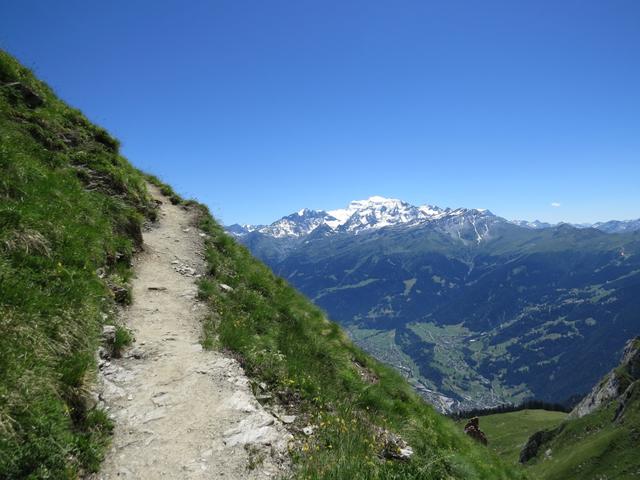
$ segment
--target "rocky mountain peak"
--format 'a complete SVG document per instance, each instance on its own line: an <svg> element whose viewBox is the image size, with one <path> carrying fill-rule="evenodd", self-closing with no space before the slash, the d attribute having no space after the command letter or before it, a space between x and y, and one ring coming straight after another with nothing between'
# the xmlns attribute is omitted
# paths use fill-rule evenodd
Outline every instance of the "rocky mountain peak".
<svg viewBox="0 0 640 480"><path fill-rule="evenodd" d="M484 209L444 208L428 204L416 206L402 200L380 196L372 196L366 199L352 201L344 208L327 211L304 208L294 213L284 217L269 225L232 225L227 228L228 232L239 237L255 231L276 238L299 238L310 234L322 225L324 234L341 232L355 234L369 230L395 226L410 226L450 219L454 219L454 223L464 222L469 218L473 224L474 219L482 217L496 217L489 211Z"/></svg>

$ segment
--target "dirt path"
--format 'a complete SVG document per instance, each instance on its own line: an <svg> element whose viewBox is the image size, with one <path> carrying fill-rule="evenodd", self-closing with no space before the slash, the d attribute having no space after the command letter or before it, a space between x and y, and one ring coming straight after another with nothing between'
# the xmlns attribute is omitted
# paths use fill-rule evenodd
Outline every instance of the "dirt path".
<svg viewBox="0 0 640 480"><path fill-rule="evenodd" d="M172 205L151 185L153 196L163 201L159 224L144 235L145 251L137 259L133 284L133 305L122 312L125 322L135 333L136 343L121 359L102 362L100 397L116 424L112 447L96 479L130 478L135 479L206 479L213 478L244 479L273 478L283 471L288 435L278 420L264 410L252 395L249 383L238 363L218 352L203 351L199 342L201 328L200 319L206 312L205 306L197 301L195 279L204 270L202 234L193 225L193 214L181 207Z"/></svg>

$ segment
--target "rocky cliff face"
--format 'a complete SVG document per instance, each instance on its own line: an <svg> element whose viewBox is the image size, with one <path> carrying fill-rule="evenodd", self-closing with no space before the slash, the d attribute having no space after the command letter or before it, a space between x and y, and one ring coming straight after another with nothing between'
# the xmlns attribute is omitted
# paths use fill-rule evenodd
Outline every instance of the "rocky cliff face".
<svg viewBox="0 0 640 480"><path fill-rule="evenodd" d="M626 344L622 358L621 364L606 375L580 403L574 408L569 417L572 418L580 418L592 412L601 406L613 400L618 399L622 400L627 389L630 389L635 382L640 379L640 337L636 337Z"/></svg>

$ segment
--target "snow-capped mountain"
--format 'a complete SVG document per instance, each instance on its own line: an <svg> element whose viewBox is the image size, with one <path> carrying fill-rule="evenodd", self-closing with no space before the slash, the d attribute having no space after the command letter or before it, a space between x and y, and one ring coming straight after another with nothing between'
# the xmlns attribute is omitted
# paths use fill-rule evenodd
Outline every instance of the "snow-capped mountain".
<svg viewBox="0 0 640 480"><path fill-rule="evenodd" d="M227 231L237 236L241 236L255 231L275 238L292 237L299 237L304 236L315 230L319 226L334 222L337 220L325 211L319 211L308 209L303 209L299 211L282 218L271 224L266 226L262 225L240 225L236 224L227 228Z"/></svg>
<svg viewBox="0 0 640 480"><path fill-rule="evenodd" d="M513 220L510 222L518 226L533 229L540 229L551 228L557 225L546 222L544 222L537 220L531 221L523 220Z"/></svg>
<svg viewBox="0 0 640 480"><path fill-rule="evenodd" d="M582 223L578 224L562 222L554 224L538 221L514 220L510 222L521 227L537 230L557 227L561 225L569 225L577 229L593 228L608 233L625 233L637 231L640 231L640 219L628 220L621 221L617 220L613 220L605 222L589 223Z"/></svg>
<svg viewBox="0 0 640 480"><path fill-rule="evenodd" d="M497 224L513 225L532 230L539 230L557 227L564 223L553 224L541 221L509 220L497 216L485 209L445 208L429 205L415 206L402 200L377 196L373 196L367 199L351 201L345 208L326 211L320 210L303 209L280 219L269 225L230 225L226 231L239 238L254 233L277 239L295 241L342 233L357 235L365 232L384 228L429 226L440 232L466 244L477 244L490 237ZM565 224L577 228L595 228L608 233L622 233L640 230L640 219L627 221L613 221L590 224Z"/></svg>
<svg viewBox="0 0 640 480"><path fill-rule="evenodd" d="M593 224L593 227L598 229L607 233L624 233L629 232L640 231L640 218L635 220L629 220L623 221L613 220L605 222L600 222Z"/></svg>
<svg viewBox="0 0 640 480"><path fill-rule="evenodd" d="M322 225L324 233L339 232L356 234L369 230L405 225L410 226L424 224L437 221L442 224L459 225L470 222L474 229L474 236L480 239L487 233L486 225L480 230L475 229L476 219L484 217L496 217L486 209L445 208L429 205L415 206L401 200L379 196L373 196L367 199L353 201L345 208L327 211L305 209L282 218L267 226L237 225L228 226L227 231L239 237L255 231L276 238L298 238L308 235Z"/></svg>
<svg viewBox="0 0 640 480"><path fill-rule="evenodd" d="M328 224L331 228L353 233L357 233L360 231L397 225L408 224L441 218L450 211L427 205L417 207L401 200L376 196L363 200L352 201L347 208L327 212L338 220Z"/></svg>

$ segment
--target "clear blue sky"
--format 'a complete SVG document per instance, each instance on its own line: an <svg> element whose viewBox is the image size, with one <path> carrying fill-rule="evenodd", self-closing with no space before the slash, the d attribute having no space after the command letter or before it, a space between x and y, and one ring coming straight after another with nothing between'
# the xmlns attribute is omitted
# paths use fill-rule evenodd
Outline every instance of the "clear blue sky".
<svg viewBox="0 0 640 480"><path fill-rule="evenodd" d="M224 223L264 223L303 207L332 209L375 194L444 206L485 207L504 217L578 222L640 217L640 2L636 0L426 1L271 0L165 1L151 0L68 1L18 0L0 2L0 46L18 57L68 101L122 140L124 154L137 166L160 176L185 194L204 200Z"/></svg>

